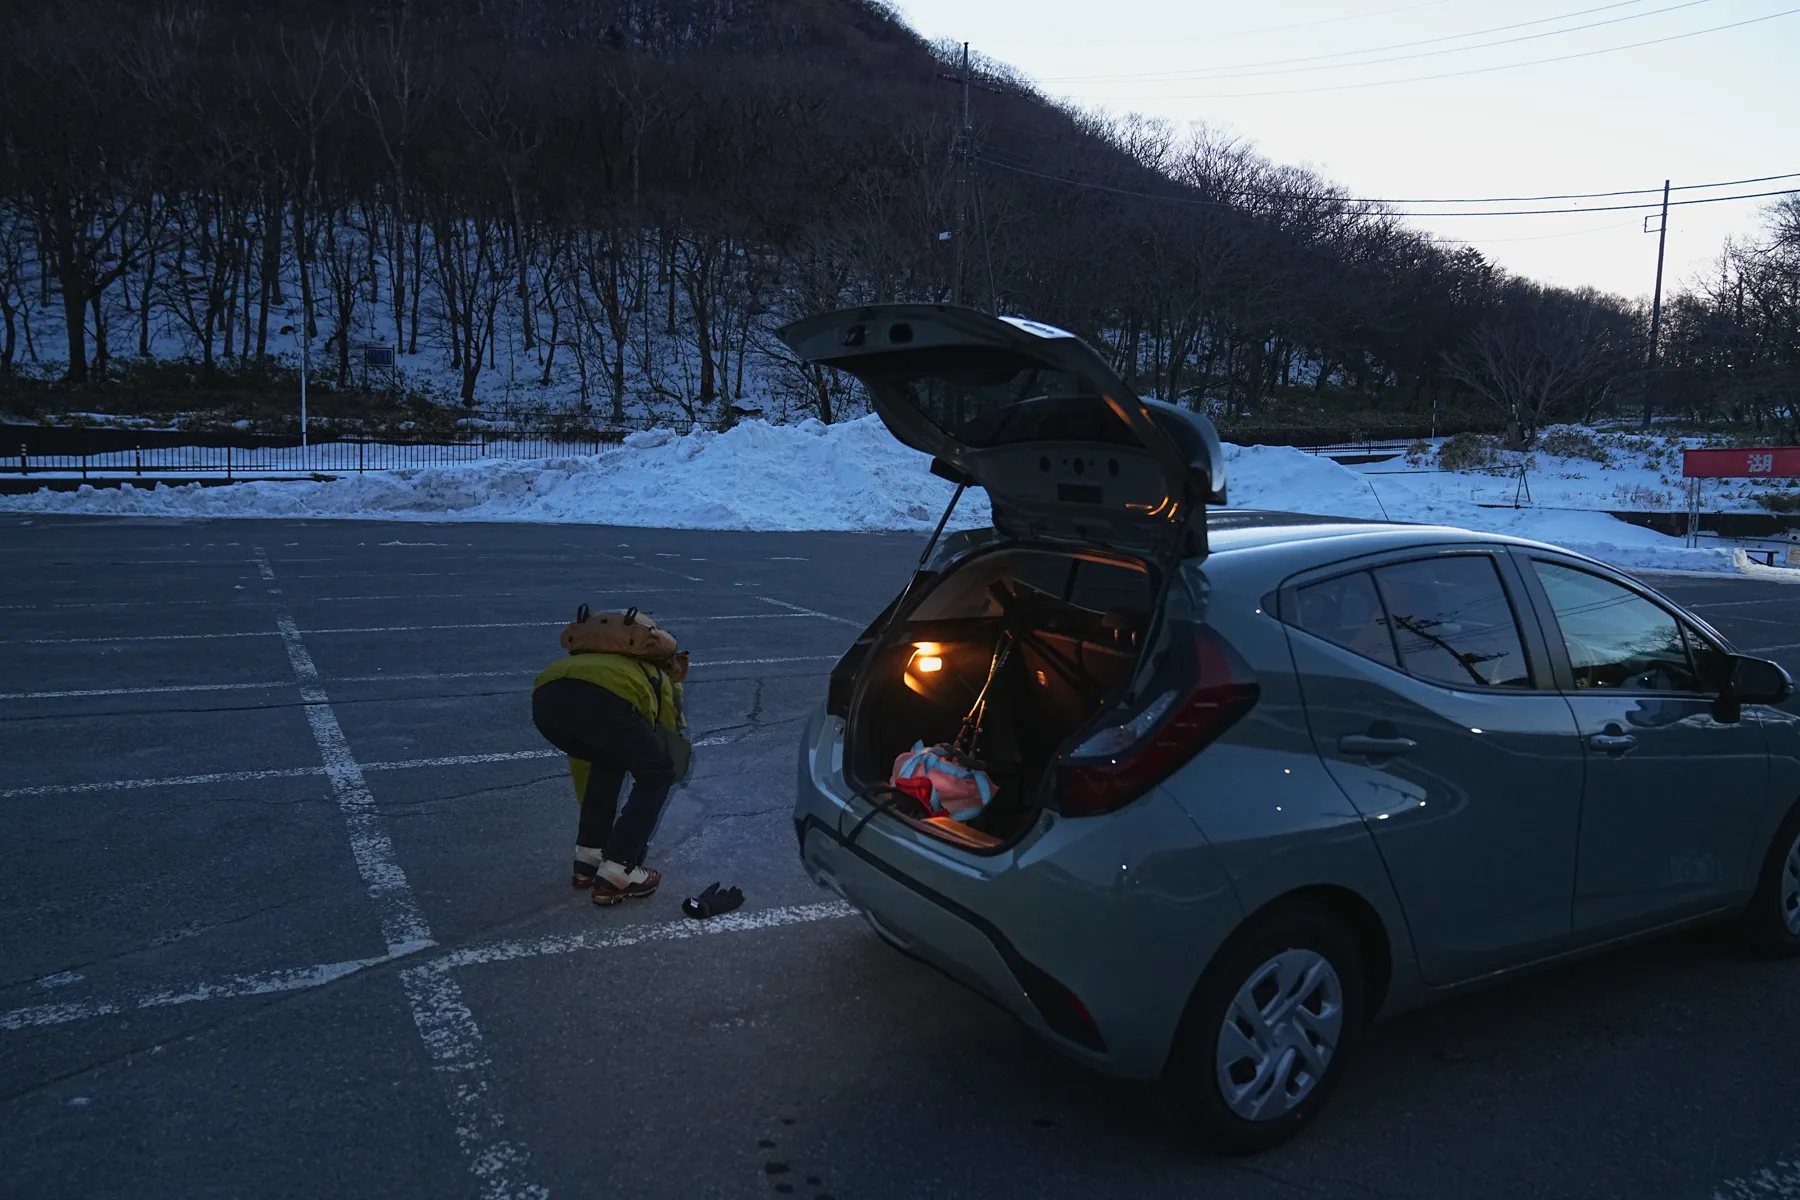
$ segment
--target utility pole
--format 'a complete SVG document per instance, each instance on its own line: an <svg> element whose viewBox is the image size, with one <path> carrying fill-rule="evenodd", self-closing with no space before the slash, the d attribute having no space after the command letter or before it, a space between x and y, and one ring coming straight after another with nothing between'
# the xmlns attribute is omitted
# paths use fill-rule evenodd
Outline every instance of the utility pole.
<svg viewBox="0 0 1800 1200"><path fill-rule="evenodd" d="M957 162L956 203L951 232L939 233L939 239L953 242L953 273L951 287L951 303L961 304L963 294L964 244L972 204L975 211L986 256L989 296L988 305L991 310L996 303L991 256L985 217L981 212L979 192L974 183L974 150L970 102L970 92L977 89L1007 96L1006 90L974 82L972 78L969 43L964 42L959 72L954 74L939 72L937 77L958 83L961 91L959 122L954 149Z"/></svg>
<svg viewBox="0 0 1800 1200"><path fill-rule="evenodd" d="M953 224L953 271L951 293L951 304L961 304L965 232L968 203L971 137L970 124L970 75L969 44L964 42L962 52L960 75L961 97L961 117L957 138L958 154L957 203Z"/></svg>
<svg viewBox="0 0 1800 1200"><path fill-rule="evenodd" d="M1670 181L1666 179L1664 185L1658 234L1659 238L1651 325L1646 370L1643 423L1647 429L1652 423L1654 394L1660 332L1661 300L1670 187Z"/></svg>

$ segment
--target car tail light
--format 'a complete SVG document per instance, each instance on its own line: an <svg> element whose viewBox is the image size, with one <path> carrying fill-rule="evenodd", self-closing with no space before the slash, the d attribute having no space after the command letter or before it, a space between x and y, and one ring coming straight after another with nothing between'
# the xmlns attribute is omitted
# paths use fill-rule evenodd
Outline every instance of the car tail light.
<svg viewBox="0 0 1800 1200"><path fill-rule="evenodd" d="M1147 690L1150 700L1129 717L1091 733L1056 766L1054 805L1065 816L1095 815L1120 809L1164 779L1224 733L1254 707L1260 689L1246 663L1212 630L1197 626L1188 633L1158 683Z"/></svg>

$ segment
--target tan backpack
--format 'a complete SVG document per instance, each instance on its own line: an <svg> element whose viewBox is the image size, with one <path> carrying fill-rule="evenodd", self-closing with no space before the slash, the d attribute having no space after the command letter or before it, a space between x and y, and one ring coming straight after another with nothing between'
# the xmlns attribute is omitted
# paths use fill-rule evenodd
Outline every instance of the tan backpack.
<svg viewBox="0 0 1800 1200"><path fill-rule="evenodd" d="M675 638L634 607L623 612L593 613L586 604L579 606L575 621L564 627L559 638L562 649L570 653L608 653L644 660L656 665L678 683L686 679L688 668L688 652L678 650Z"/></svg>

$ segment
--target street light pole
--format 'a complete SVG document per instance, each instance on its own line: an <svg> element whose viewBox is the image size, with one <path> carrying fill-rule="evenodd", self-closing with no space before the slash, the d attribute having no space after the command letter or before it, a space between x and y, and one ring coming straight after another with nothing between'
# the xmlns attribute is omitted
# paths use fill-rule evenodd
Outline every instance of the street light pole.
<svg viewBox="0 0 1800 1200"><path fill-rule="evenodd" d="M302 440L303 460L308 444L307 413L307 378L309 362L309 351L310 341L309 332L305 327L303 317L302 332L302 357L300 381L300 420Z"/></svg>

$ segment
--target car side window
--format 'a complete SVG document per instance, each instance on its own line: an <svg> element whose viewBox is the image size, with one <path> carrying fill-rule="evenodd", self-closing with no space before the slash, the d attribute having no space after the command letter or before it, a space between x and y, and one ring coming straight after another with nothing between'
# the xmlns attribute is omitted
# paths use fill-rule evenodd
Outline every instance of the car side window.
<svg viewBox="0 0 1800 1200"><path fill-rule="evenodd" d="M1392 667L1399 665L1387 618L1368 572L1357 572L1298 588L1295 623L1303 630L1362 656Z"/></svg>
<svg viewBox="0 0 1800 1200"><path fill-rule="evenodd" d="M1530 688L1532 681L1516 619L1492 557L1482 554L1440 556L1378 568L1373 573L1393 628L1403 670L1421 679L1451 687Z"/></svg>
<svg viewBox="0 0 1800 1200"><path fill-rule="evenodd" d="M1568 653L1576 688L1660 692L1693 692L1701 691L1680 626L1670 613L1630 589L1586 571L1543 560L1534 560L1533 567L1548 597Z"/></svg>

